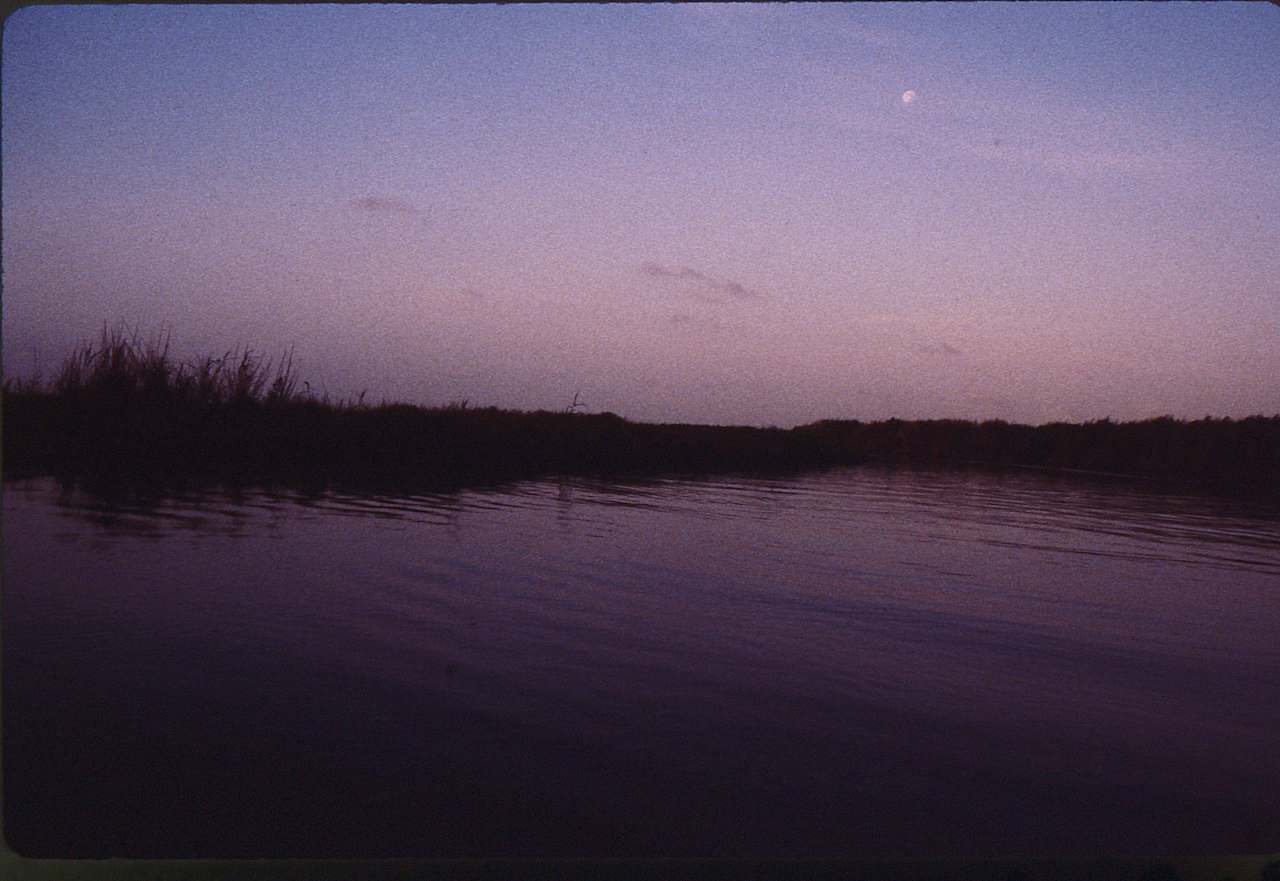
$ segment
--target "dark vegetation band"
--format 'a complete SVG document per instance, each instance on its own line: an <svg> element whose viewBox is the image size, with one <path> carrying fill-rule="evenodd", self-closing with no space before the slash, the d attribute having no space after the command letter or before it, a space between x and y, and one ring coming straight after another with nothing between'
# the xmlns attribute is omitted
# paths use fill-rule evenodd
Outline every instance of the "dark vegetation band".
<svg viewBox="0 0 1280 881"><path fill-rule="evenodd" d="M295 371L291 351L276 361L248 350L182 361L171 356L167 336L145 340L122 325L75 349L53 378L3 382L3 469L6 477L46 474L173 480L196 478L254 481L445 483L569 473L612 475L643 473L779 472L869 462L944 465L977 464L1075 469L1228 484L1265 492L1280 491L1280 415L1186 420L1163 417L1131 422L1099 421L1028 426L996 420L825 420L789 429L632 422L611 413L585 413L576 401L562 411L522 411L468 407L465 401L437 408L385 402L372 406L361 397L337 401L314 393Z"/></svg>

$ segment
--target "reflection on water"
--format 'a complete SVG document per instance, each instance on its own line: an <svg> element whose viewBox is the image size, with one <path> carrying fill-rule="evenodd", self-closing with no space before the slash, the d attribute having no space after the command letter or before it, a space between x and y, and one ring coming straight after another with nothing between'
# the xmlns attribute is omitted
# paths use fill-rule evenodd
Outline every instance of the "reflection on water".
<svg viewBox="0 0 1280 881"><path fill-rule="evenodd" d="M480 490L396 495L239 490L104 500L45 480L5 485L4 718L6 836L19 851L42 855L717 855L822 856L1272 851L1280 847L1280 639L1280 508L1272 504L1039 474L851 469L780 479L548 480Z"/></svg>

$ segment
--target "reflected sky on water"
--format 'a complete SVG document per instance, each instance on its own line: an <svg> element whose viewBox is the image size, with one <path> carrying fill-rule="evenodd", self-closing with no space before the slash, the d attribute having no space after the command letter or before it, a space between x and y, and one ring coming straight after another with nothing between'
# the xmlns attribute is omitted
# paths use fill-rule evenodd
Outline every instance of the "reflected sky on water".
<svg viewBox="0 0 1280 881"><path fill-rule="evenodd" d="M1280 848L1280 708L1280 505L1057 474L864 469L775 478L657 479L622 483L573 478L460 491L396 495L221 489L108 499L46 479L4 485L5 831L16 850L44 855L809 856L1198 852L1260 852Z"/></svg>

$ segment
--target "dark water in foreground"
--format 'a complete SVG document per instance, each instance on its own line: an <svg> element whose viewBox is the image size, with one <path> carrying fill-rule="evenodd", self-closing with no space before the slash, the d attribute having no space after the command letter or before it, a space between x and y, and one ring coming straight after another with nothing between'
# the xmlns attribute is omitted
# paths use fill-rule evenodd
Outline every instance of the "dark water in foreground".
<svg viewBox="0 0 1280 881"><path fill-rule="evenodd" d="M616 484L552 480L487 491L396 497L205 492L153 503L109 504L44 480L4 486L3 698L5 835L25 855L868 856L1224 853L1280 850L1280 507L1024 473L1002 475L856 469L780 480L732 478Z"/></svg>

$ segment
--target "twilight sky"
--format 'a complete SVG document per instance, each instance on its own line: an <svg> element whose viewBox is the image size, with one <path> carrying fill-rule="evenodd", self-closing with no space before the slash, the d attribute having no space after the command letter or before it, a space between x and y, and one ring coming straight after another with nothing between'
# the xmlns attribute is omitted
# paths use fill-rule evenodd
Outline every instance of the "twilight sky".
<svg viewBox="0 0 1280 881"><path fill-rule="evenodd" d="M579 391L588 408L644 420L790 425L822 418L999 418L1029 421L1280 413L1280 8L1267 3L547 6L28 6L5 21L3 36L3 360L6 373L52 372L71 344L122 318L149 330L171 326L174 351L182 357L247 345L275 354L293 344L303 377L332 395L510 407L561 409Z"/></svg>

